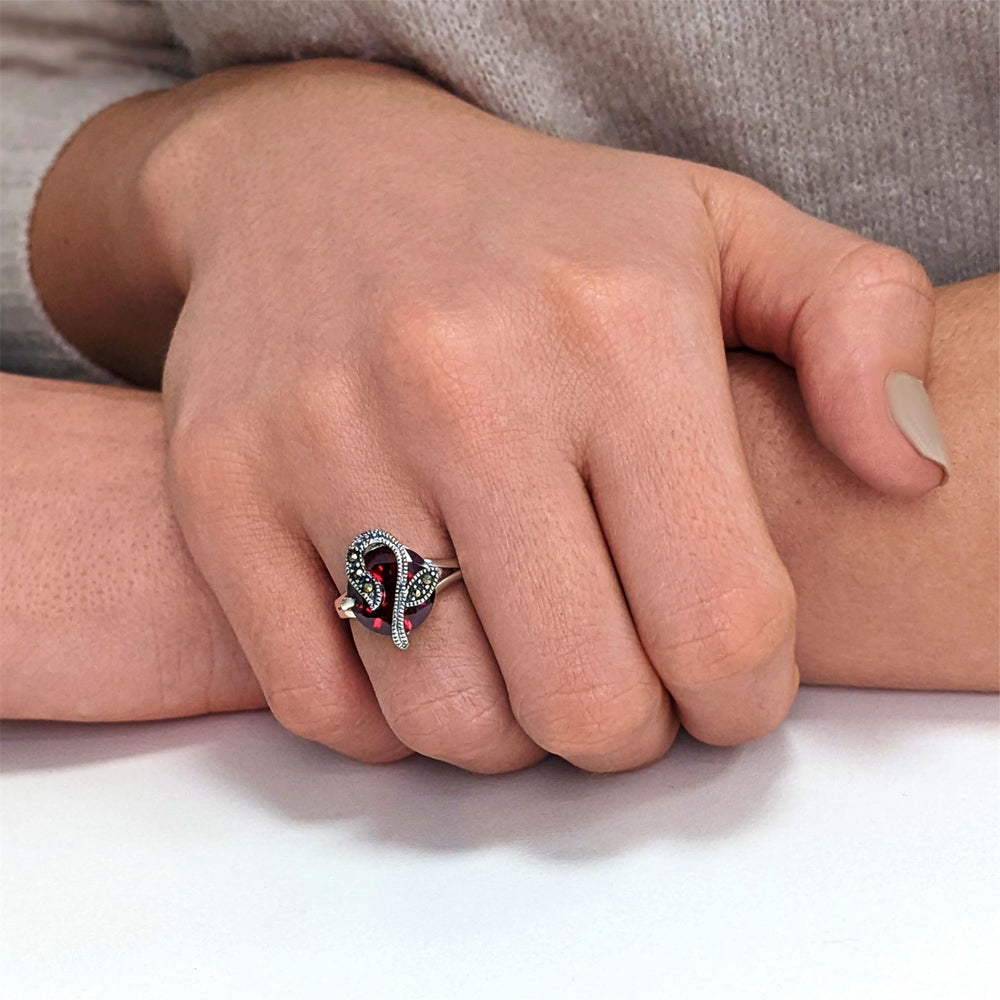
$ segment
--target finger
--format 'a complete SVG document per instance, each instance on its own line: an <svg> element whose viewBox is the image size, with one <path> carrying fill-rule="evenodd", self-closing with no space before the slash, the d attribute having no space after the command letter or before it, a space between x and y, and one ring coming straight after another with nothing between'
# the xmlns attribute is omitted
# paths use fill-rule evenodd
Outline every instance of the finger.
<svg viewBox="0 0 1000 1000"><path fill-rule="evenodd" d="M583 482L569 460L533 455L522 445L515 454L494 456L488 461L466 457L467 477L477 484L473 503L459 474L445 475L438 488L449 529L461 559L466 585L502 671L515 717L535 743L589 771L624 771L656 760L668 750L679 728L669 698L640 645Z"/></svg>
<svg viewBox="0 0 1000 1000"><path fill-rule="evenodd" d="M386 719L395 734L407 746L420 753L480 773L500 773L527 767L546 757L546 753L525 734L512 713L505 684L465 588L459 583L449 586L434 601L430 615L413 630L407 650L397 649L390 636L367 630L358 619L352 625L353 638ZM338 527L332 527L327 519L311 529L334 577L345 579L344 555L357 533L381 524L416 554L432 559L451 554L451 542L435 517L420 513L420 505L412 501L391 513L367 511L343 518L338 510ZM395 560L386 559L386 565L396 566Z"/></svg>
<svg viewBox="0 0 1000 1000"><path fill-rule="evenodd" d="M304 532L281 519L276 512L220 485L233 477L221 476L211 450L180 438L171 443L170 482L186 541L228 619L278 721L295 734L324 744L350 757L369 762L387 762L410 754L386 723L344 623L337 618L334 607L337 590ZM197 519L186 515L197 508Z"/></svg>
<svg viewBox="0 0 1000 1000"><path fill-rule="evenodd" d="M746 468L728 388L724 353L710 282L706 276L703 295L669 296L650 289L643 311L632 311L630 322L643 324L622 340L649 344L670 342L672 350L646 354L641 366L631 364L628 377L613 381L626 386L606 407L615 416L593 430L587 454L594 502L646 652L676 702L683 725L694 737L713 744L736 744L765 734L785 718L797 690L798 677L793 655L794 597L790 581L768 536Z"/></svg>
<svg viewBox="0 0 1000 1000"><path fill-rule="evenodd" d="M918 496L940 484L947 475L948 455L924 385L934 313L931 283L917 261L901 250L876 243L801 212L759 184L706 168L696 174L718 238L722 265L722 317L728 341L773 354L794 367L817 438L871 487L900 496Z"/></svg>

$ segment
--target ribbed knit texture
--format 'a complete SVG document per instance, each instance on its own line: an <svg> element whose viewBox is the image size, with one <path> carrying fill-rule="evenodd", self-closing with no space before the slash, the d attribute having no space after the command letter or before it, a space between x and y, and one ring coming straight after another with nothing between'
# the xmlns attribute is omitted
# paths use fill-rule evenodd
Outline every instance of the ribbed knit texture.
<svg viewBox="0 0 1000 1000"><path fill-rule="evenodd" d="M335 55L390 62L422 72L497 116L558 136L692 159L752 176L808 212L914 253L938 284L998 270L998 4L989 0L252 0L164 0L158 7L133 3L50 3L4 3L4 35L13 12L20 19L20 59L4 64L3 310L4 368L56 364L66 351L34 297L24 253L27 217L38 182L70 131L102 105L155 85L143 74L184 73L167 46L161 17L164 13L195 74L243 62ZM61 58L58 75L39 88L28 36L38 19L46 21L35 42L43 51L61 33L57 22L68 19L70 35L87 22L92 44L108 44L99 80L86 60ZM84 88L76 77L86 70L91 78Z"/></svg>

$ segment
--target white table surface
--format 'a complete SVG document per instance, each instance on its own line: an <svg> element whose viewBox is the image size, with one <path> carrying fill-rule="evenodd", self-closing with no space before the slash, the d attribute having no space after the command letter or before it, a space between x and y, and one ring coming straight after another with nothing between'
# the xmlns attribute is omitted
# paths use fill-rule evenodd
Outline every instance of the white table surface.
<svg viewBox="0 0 1000 1000"><path fill-rule="evenodd" d="M782 730L746 748L712 749L682 737L666 760L630 775L591 776L553 759L520 774L482 778L421 758L381 767L358 764L289 736L265 712L119 727L10 723L3 726L0 795L3 996L12 1000L299 998L559 998L887 998L965 1000L999 996L997 699L993 696L806 689Z"/></svg>

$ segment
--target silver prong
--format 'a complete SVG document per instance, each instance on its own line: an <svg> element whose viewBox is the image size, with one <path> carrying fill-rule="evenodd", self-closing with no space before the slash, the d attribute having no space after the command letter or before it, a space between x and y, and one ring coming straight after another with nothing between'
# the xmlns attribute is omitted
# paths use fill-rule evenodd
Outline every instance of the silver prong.
<svg viewBox="0 0 1000 1000"><path fill-rule="evenodd" d="M355 604L354 599L346 596L340 601L336 603L336 609L338 616L343 619L353 619L357 617L352 610Z"/></svg>

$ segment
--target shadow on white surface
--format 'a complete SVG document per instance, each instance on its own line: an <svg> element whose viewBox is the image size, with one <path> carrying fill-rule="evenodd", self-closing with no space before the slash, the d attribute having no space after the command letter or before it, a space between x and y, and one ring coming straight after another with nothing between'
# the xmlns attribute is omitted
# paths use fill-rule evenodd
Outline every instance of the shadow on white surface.
<svg viewBox="0 0 1000 1000"><path fill-rule="evenodd" d="M625 775L589 775L553 757L526 771L500 776L474 776L443 763L415 757L386 766L362 765L286 733L266 712L140 724L94 725L6 722L0 740L0 773L92 767L139 755L185 755L187 768L208 784L289 825L327 826L365 842L435 852L465 852L497 845L568 862L613 855L651 842L708 841L761 824L781 802L780 787L796 767L788 735L793 729L796 741L828 743L827 752L843 755L845 767L874 766L894 748L951 728L978 730L997 726L997 698L977 695L806 689L784 727L768 737L742 748L711 748L682 735L664 761Z"/></svg>

